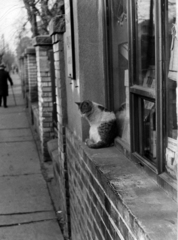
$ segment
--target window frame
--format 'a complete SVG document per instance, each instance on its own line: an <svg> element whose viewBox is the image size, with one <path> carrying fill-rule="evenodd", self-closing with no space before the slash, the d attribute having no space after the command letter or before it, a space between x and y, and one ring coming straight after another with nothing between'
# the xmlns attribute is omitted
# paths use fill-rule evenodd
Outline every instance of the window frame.
<svg viewBox="0 0 178 240"><path fill-rule="evenodd" d="M177 196L177 181L170 177L165 170L165 155L167 134L166 123L166 97L167 85L166 74L167 70L166 67L167 55L168 57L167 48L168 44L166 39L167 27L167 17L166 13L168 6L167 0L154 0L155 8L155 67L155 79L162 79L162 81L157 81L157 85L155 91L152 90L146 91L141 86L133 84L133 79L136 78L135 65L136 53L135 20L136 10L135 6L136 0L128 0L128 14L127 18L128 24L128 44L129 48L128 55L129 60L128 64L129 74L130 103L130 122L131 128L130 135L130 144L129 148L120 138L116 138L115 144L129 159L133 161L146 172L165 190L169 193L172 198L176 200ZM138 109L134 107L133 94L140 96L145 96L149 99L155 99L156 115L156 120L157 142L156 146L157 150L156 154L157 154L158 163L156 167L135 152L135 139L134 134L135 124L134 112ZM105 16L106 18L104 26L106 30L105 38L106 64L107 71L106 86L106 96L108 107L109 109L113 110L114 103L113 91L114 85L112 73L112 36L110 27L111 27L110 21L111 21L110 1L106 0L103 0L105 4Z"/></svg>
<svg viewBox="0 0 178 240"><path fill-rule="evenodd" d="M165 132L163 115L164 117L163 108L163 81L159 80L163 78L162 70L163 68L163 59L162 52L163 54L162 37L162 17L160 9L162 9L161 0L157 1L153 0L155 7L155 68L155 72L156 86L155 90L153 89L148 89L135 84L134 84L133 80L137 77L136 71L137 71L136 57L137 55L136 51L137 47L137 31L136 26L137 22L136 13L136 1L138 0L129 1L129 9L131 14L128 23L130 25L129 30L129 36L130 34L129 43L130 55L129 59L130 73L130 111L131 133L131 149L132 157L135 161L135 158L142 163L158 174L162 173L164 170L164 138L164 134ZM136 102L133 98L140 98L150 98L151 101L155 101L156 111L156 123L157 141L156 148L157 164L155 168L153 165L143 157L136 153L136 148L135 141L138 141L138 137L136 135L137 124L136 116L139 116L139 113L136 113L137 109Z"/></svg>

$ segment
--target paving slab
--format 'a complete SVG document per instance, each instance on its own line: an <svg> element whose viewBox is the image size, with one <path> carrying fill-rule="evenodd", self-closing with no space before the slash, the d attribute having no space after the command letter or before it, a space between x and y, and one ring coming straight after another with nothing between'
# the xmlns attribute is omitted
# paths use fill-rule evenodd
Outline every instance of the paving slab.
<svg viewBox="0 0 178 240"><path fill-rule="evenodd" d="M24 104L24 100L21 94L14 94L15 98L15 101L13 95L12 94L8 96L7 99L7 104L10 108L10 106L23 105Z"/></svg>
<svg viewBox="0 0 178 240"><path fill-rule="evenodd" d="M15 113L9 112L8 114L8 107L7 109L6 108L7 112L7 113L0 114L0 129L4 129L19 128L27 128L29 127L28 120L26 114L24 114L24 112Z"/></svg>
<svg viewBox="0 0 178 240"><path fill-rule="evenodd" d="M57 221L53 220L49 221L46 221L35 223L18 225L18 226L0 228L0 239L3 240L63 240L63 239L59 226L58 227Z"/></svg>
<svg viewBox="0 0 178 240"><path fill-rule="evenodd" d="M18 106L16 106L12 105L14 106L9 106L8 108L0 107L0 116L5 114L14 113L18 113L23 112L23 114L26 110L26 107L24 105Z"/></svg>
<svg viewBox="0 0 178 240"><path fill-rule="evenodd" d="M39 157L37 152L35 143L33 141L29 141L27 142L20 142L4 143L0 143L0 176L13 175L11 176L15 175L37 173L41 172L40 169Z"/></svg>
<svg viewBox="0 0 178 240"><path fill-rule="evenodd" d="M22 89L20 85L14 85L13 87L13 91L15 95L17 94L21 94L22 93ZM11 87L9 87L9 96L13 94L12 91Z"/></svg>
<svg viewBox="0 0 178 240"><path fill-rule="evenodd" d="M32 141L33 139L33 137L30 129L28 128L23 129L23 128L21 129L0 129L0 143L3 142L12 142L17 141L15 142L22 141Z"/></svg>
<svg viewBox="0 0 178 240"><path fill-rule="evenodd" d="M21 80L19 75L18 74L14 74L10 73L10 75L12 79L14 84L13 87L17 85L20 85L21 87Z"/></svg>
<svg viewBox="0 0 178 240"><path fill-rule="evenodd" d="M52 211L53 209L49 195L45 181L41 174L34 174L32 175L23 175L11 177L1 177L0 180L0 191L1 195L0 200L0 215L8 214L12 214L41 211Z"/></svg>
<svg viewBox="0 0 178 240"><path fill-rule="evenodd" d="M0 215L0 227L5 226L9 226L13 225L26 223L37 222L44 220L54 220L56 219L56 215L55 215L54 211L44 211L42 212L36 212L20 214L14 214Z"/></svg>

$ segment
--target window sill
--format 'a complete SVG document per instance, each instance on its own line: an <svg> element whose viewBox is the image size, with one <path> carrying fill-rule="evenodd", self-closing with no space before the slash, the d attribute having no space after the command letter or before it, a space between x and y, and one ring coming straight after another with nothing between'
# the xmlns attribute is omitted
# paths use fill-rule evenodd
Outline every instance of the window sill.
<svg viewBox="0 0 178 240"><path fill-rule="evenodd" d="M129 145L124 142L118 137L115 141L115 146L128 158L132 161L135 162L140 169L145 171L154 181L162 187L164 191L166 191L169 196L174 200L177 201L177 181L172 178L165 172L159 175L157 174L148 167L140 162L139 161L139 160L136 161L134 157L131 156Z"/></svg>
<svg viewBox="0 0 178 240"><path fill-rule="evenodd" d="M95 150L89 148L82 144L83 151L87 164L91 165L96 178L101 186L115 205L115 207L121 206L118 210L125 221L129 226L130 230L133 232L137 239L141 239L139 233L143 233L144 237L142 239L171 240L177 239L176 225L177 215L176 211L177 205L165 192L146 172L141 170L135 163L126 158L124 154L115 147Z"/></svg>

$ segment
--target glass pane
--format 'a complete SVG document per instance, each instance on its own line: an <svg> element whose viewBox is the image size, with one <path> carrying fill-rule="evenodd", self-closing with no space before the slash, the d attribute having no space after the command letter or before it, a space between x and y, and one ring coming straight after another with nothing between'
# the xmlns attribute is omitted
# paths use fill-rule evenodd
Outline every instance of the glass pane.
<svg viewBox="0 0 178 240"><path fill-rule="evenodd" d="M141 155L153 163L156 163L156 128L155 109L155 103L152 102L147 100L143 100L143 137L143 146L142 153ZM142 139L140 139L141 140L142 142Z"/></svg>
<svg viewBox="0 0 178 240"><path fill-rule="evenodd" d="M116 113L117 111L117 115L119 134L120 138L125 142L130 145L130 127L129 104L129 81L128 58L128 43L127 8L127 0L114 0L108 1L110 8L110 16L111 21L110 24L110 29L111 53L112 51L111 58L111 67L113 82L113 87L114 109Z"/></svg>
<svg viewBox="0 0 178 240"><path fill-rule="evenodd" d="M137 13L136 11L137 19L137 37L136 35L137 41L136 59L137 63L137 76L134 83L142 86L151 88L155 88L155 31L154 10L154 1L152 0L137 0Z"/></svg>
<svg viewBox="0 0 178 240"><path fill-rule="evenodd" d="M167 110L166 108L167 114L167 137L166 160L166 169L169 174L173 177L176 178L176 162L177 140L177 135L178 137L177 128L177 114L176 95L178 66L178 28L176 27L178 23L178 16L176 16L176 11L178 15L178 5L177 0L171 0L167 1L168 6L168 10L166 18L167 18L167 54L168 59L167 60L167 65L168 63L167 70L168 68L167 77ZM176 10L177 7L177 12Z"/></svg>

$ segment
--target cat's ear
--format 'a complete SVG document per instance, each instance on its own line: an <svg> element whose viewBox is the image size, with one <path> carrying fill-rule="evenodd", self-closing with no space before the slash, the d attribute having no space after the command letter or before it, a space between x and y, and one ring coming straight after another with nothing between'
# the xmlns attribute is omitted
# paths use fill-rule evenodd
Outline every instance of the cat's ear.
<svg viewBox="0 0 178 240"><path fill-rule="evenodd" d="M102 111L107 111L107 110L104 106L100 105L98 105L98 108Z"/></svg>
<svg viewBox="0 0 178 240"><path fill-rule="evenodd" d="M78 105L79 109L81 105L81 102L74 102Z"/></svg>

